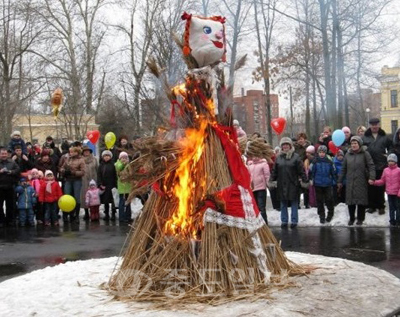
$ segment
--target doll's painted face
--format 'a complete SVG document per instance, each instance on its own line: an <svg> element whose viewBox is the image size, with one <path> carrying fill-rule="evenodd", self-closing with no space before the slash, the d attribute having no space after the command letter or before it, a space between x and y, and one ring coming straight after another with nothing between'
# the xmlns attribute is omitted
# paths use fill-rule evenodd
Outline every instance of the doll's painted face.
<svg viewBox="0 0 400 317"><path fill-rule="evenodd" d="M213 64L221 60L225 52L225 44L224 37L225 37L223 24L220 22L207 19L203 19L195 17L192 17L189 32L189 43L191 50L191 54L195 59L200 67L201 67Z"/></svg>

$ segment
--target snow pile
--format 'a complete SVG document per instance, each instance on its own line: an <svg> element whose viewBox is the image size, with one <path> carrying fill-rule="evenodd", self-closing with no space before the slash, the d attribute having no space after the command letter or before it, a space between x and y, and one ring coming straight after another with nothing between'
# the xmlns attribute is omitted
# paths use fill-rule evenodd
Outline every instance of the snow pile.
<svg viewBox="0 0 400 317"><path fill-rule="evenodd" d="M342 259L288 252L287 256L293 261L299 264L311 264L319 268L310 275L290 278L297 286L280 290L276 289L271 292L272 299L258 300L254 302L246 301L233 302L215 307L203 304L187 305L184 310L152 310L151 304L118 302L106 291L100 288L100 284L107 281L117 261L117 257L101 259L72 262L39 270L23 276L8 280L0 284L1 315L8 316L124 316L128 314L134 316L162 316L168 317L191 316L289 316L371 316L386 315L400 308L400 304L397 298L400 291L400 280L385 271L360 263Z"/></svg>
<svg viewBox="0 0 400 317"><path fill-rule="evenodd" d="M320 224L319 217L317 212L317 208L303 209L298 210L299 217L299 221L298 226L302 227L319 226L348 226L349 217L347 205L342 203L335 207L334 213L334 217L330 223ZM389 215L387 209L385 215L380 215L376 212L372 214L366 213L365 220L362 226L373 227L389 227ZM267 214L269 226L281 226L280 212L275 210L267 210ZM291 211L290 208L288 209L289 219ZM326 213L327 215L327 208Z"/></svg>

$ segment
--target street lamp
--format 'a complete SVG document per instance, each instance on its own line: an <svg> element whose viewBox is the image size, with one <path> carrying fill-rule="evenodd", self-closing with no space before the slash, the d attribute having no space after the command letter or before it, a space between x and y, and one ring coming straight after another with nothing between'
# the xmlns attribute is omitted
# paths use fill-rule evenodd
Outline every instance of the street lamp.
<svg viewBox="0 0 400 317"><path fill-rule="evenodd" d="M366 108L365 110L367 114L367 122L366 127L368 127L370 114L370 108Z"/></svg>

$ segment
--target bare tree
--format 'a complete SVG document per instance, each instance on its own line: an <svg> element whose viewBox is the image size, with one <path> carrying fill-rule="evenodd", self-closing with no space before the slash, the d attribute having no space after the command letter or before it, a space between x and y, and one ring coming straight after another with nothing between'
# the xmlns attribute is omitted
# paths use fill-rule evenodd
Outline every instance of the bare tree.
<svg viewBox="0 0 400 317"><path fill-rule="evenodd" d="M28 75L28 71L32 66L26 62L29 54L29 50L34 44L40 32L40 28L35 25L30 6L30 1L24 1L17 3L13 1L2 0L0 3L0 26L1 30L0 35L0 110L2 114L0 118L0 140L2 144L5 144L11 132L13 118L16 112L26 101L30 97L30 93L28 89L30 82Z"/></svg>
<svg viewBox="0 0 400 317"><path fill-rule="evenodd" d="M141 109L141 99L147 74L147 66L146 62L153 51L152 45L156 27L156 23L162 14L164 0L150 0L142 1L136 0L127 5L126 9L129 13L129 24L123 23L116 26L117 30L121 32L123 38L127 40L128 45L122 48L122 52L127 54L129 60L125 66L126 71L120 73L121 84L123 93L121 97L124 101L127 110L135 123L135 133L139 135L142 134L143 123Z"/></svg>
<svg viewBox="0 0 400 317"><path fill-rule="evenodd" d="M275 25L275 8L278 0L254 0L253 2L255 21L255 27L257 36L258 48L256 55L258 56L260 65L257 70L253 75L256 80L262 80L264 84L264 89L266 97L266 110L268 133L268 142L272 145L272 129L269 123L271 122L271 103L270 94L271 90L270 75L271 77L270 68L270 54L273 30ZM258 22L260 18L262 22Z"/></svg>
<svg viewBox="0 0 400 317"><path fill-rule="evenodd" d="M64 137L80 139L85 135L88 118L87 114L94 115L104 89L106 70L98 71L102 64L100 60L100 51L107 28L99 12L109 4L108 0L45 0L35 6L35 12L40 24L46 30L41 37L42 41L41 45L32 51L42 59L42 70L45 75L48 86L48 100L53 89L57 87L62 87L66 98L64 108L59 119L68 132Z"/></svg>

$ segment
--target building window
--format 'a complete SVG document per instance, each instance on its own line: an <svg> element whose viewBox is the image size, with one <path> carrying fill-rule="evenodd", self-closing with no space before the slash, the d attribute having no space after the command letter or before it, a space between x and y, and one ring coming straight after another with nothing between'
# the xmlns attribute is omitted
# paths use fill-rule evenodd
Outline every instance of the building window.
<svg viewBox="0 0 400 317"><path fill-rule="evenodd" d="M394 108L398 106L397 103L397 90L391 90L391 108Z"/></svg>
<svg viewBox="0 0 400 317"><path fill-rule="evenodd" d="M394 135L396 132L398 128L398 120L391 120L391 133Z"/></svg>

